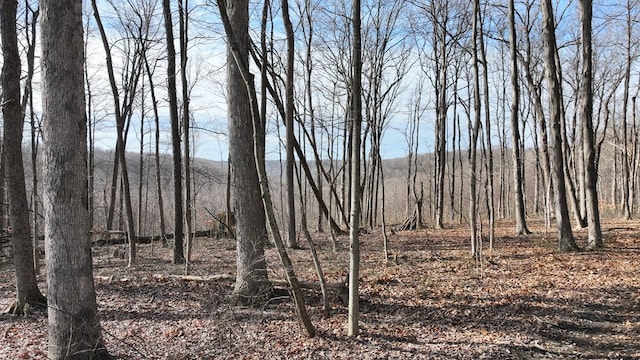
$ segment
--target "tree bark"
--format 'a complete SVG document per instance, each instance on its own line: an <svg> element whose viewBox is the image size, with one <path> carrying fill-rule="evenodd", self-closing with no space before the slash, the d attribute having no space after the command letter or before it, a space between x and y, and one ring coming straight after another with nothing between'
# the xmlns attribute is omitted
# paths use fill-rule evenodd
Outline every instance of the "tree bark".
<svg viewBox="0 0 640 360"><path fill-rule="evenodd" d="M555 201L555 207L558 237L558 244L560 252L573 251L578 249L573 237L567 204L564 169L562 137L560 128L561 124L560 85L557 75L555 59L556 46L555 31L555 26L552 7L551 0L543 0L541 4L543 16L543 36L544 44L543 48L545 64L545 74L549 95L549 118L551 125L551 137L553 141L551 146L552 152L552 172Z"/></svg>
<svg viewBox="0 0 640 360"><path fill-rule="evenodd" d="M579 116L583 125L583 145L584 157L586 210L587 214L588 228L588 237L587 248L592 249L604 247L600 222L599 203L597 187L597 172L595 160L595 152L593 121L593 76L592 45L592 0L579 0L580 9L582 41L581 53L583 66L580 93L580 97Z"/></svg>
<svg viewBox="0 0 640 360"><path fill-rule="evenodd" d="M361 14L361 0L353 0L352 5L353 46L352 91L350 115L351 125L351 148L350 187L351 191L350 206L350 252L349 275L348 335L357 336L359 332L359 301L360 245L359 239L361 207L360 168L360 157L362 110L361 85L362 61Z"/></svg>
<svg viewBox="0 0 640 360"><path fill-rule="evenodd" d="M520 90L518 82L517 44L515 24L515 19L514 0L509 0L509 7L508 12L510 41L509 39L510 52L512 97L511 116L512 151L514 180L514 187L515 195L514 197L515 205L516 235L522 235L530 233L526 224L526 217L524 197L524 190L523 161L520 149L520 133L519 122L520 100Z"/></svg>
<svg viewBox="0 0 640 360"><path fill-rule="evenodd" d="M264 247L267 241L266 220L265 212L262 202L256 163L265 159L255 159L256 154L253 146L246 146L254 142L253 122L248 91L237 61L233 61L234 55L231 45L238 46L237 51L243 63L248 64L249 43L248 30L249 17L247 0L240 1L226 1L224 6L229 18L231 30L236 41L227 47L227 104L228 108L230 160L233 165L232 178L232 186L234 190L233 205L236 222L237 256L237 276L233 295L237 303L250 305L258 303L268 298L272 288L267 275L266 262L264 256ZM264 137L264 124L258 124L258 138Z"/></svg>
<svg viewBox="0 0 640 360"><path fill-rule="evenodd" d="M33 244L31 238L29 210L26 192L22 146L24 118L21 105L20 92L21 67L18 46L16 23L17 4L16 0L3 0L0 9L0 35L2 42L3 65L2 70L2 111L4 128L3 143L5 152L7 184L10 220L12 228L12 242L13 246L17 299L9 311L16 314L22 314L27 304L41 307L45 305L46 300L38 288L34 260Z"/></svg>
<svg viewBox="0 0 640 360"><path fill-rule="evenodd" d="M40 4L42 15L41 22L42 52L41 56L43 105L44 171L43 188L44 192L45 240L48 292L49 359L103 359L110 357L103 343L98 314L93 276L87 186L87 171L86 122L83 77L83 53L82 2L65 0L42 0Z"/></svg>
<svg viewBox="0 0 640 360"><path fill-rule="evenodd" d="M187 250L186 259L188 273L188 264L190 260L193 238L193 213L191 183L191 165L190 161L191 157L190 150L190 112L189 107L190 101L187 75L188 32L188 0L179 0L179 14L180 23L179 27L180 39L180 68L182 95L182 134L184 145L183 173L184 177L184 193L183 197L184 203L184 233Z"/></svg>
<svg viewBox="0 0 640 360"><path fill-rule="evenodd" d="M480 259L481 253L480 247L481 237L478 228L478 207L477 203L478 199L477 184L478 180L477 171L477 145L481 123L481 113L482 109L480 95L479 65L478 52L478 43L479 33L478 28L479 4L479 0L474 0L472 45L473 91L473 103L474 117L470 127L471 133L471 141L469 147L469 171L470 175L469 196L469 216L471 249L471 254L476 259Z"/></svg>
<svg viewBox="0 0 640 360"><path fill-rule="evenodd" d="M173 264L181 264L185 261L183 244L184 240L183 231L183 202L182 171L182 160L180 138L180 128L178 112L176 77L176 54L174 42L173 27L170 4L170 0L163 0L163 10L166 36L167 46L167 76L172 142L173 166L174 192L174 239Z"/></svg>
<svg viewBox="0 0 640 360"><path fill-rule="evenodd" d="M165 219L161 175L160 152L160 122L155 91L155 86L153 80L153 74L148 62L147 54L145 53L143 59L146 73L149 83L149 89L152 103L155 125L155 140L154 144L155 148L154 154L156 186L158 200L159 218L160 230L163 246L167 246Z"/></svg>
<svg viewBox="0 0 640 360"><path fill-rule="evenodd" d="M254 161L253 171L257 172L262 206L268 221L279 257L283 265L288 284L291 288L294 305L300 321L310 338L315 335L315 330L308 315L298 281L278 228L273 208L265 166L265 139L264 124L266 120L266 115L264 111L260 112L253 77L249 71L247 42L248 32L248 2L244 2L235 8L226 4L224 0L217 0L222 20L228 40L228 52L233 61L227 62L236 64L236 70L245 87L245 104L248 103L252 130ZM265 45L265 24L270 3L266 1L263 10L263 19L261 36L263 49ZM263 66L261 70L261 79L265 84L266 70ZM235 30L243 31L239 34L244 41L238 41ZM229 9L234 10L235 16L229 16L227 12ZM261 103L262 110L265 110L266 102ZM267 92L263 86L262 93Z"/></svg>
<svg viewBox="0 0 640 360"><path fill-rule="evenodd" d="M289 14L289 5L287 0L281 0L281 4L287 44L286 69L285 98L285 115L286 137L286 176L287 198L288 229L287 244L289 248L298 248L296 232L296 227L294 181L294 165L295 163L293 141L294 143L294 131L293 127L294 121L294 73L295 41L293 26Z"/></svg>

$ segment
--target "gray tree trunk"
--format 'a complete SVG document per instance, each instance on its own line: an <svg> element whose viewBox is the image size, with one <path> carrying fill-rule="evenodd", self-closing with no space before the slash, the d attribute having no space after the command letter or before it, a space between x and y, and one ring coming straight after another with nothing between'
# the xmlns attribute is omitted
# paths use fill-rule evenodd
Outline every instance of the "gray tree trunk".
<svg viewBox="0 0 640 360"><path fill-rule="evenodd" d="M482 110L480 90L478 48L478 39L479 35L478 26L479 0L474 0L474 9L473 14L474 18L472 27L473 31L472 40L472 46L473 90L473 102L474 116L473 121L470 125L471 135L471 139L469 147L469 170L470 176L469 193L469 216L471 249L471 253L476 259L480 259L481 253L481 247L480 243L482 239L479 233L478 216L478 198L477 185L478 181L477 168L477 145L481 123L481 112Z"/></svg>
<svg viewBox="0 0 640 360"><path fill-rule="evenodd" d="M160 232L162 239L162 245L167 246L165 219L161 175L160 152L160 129L158 108L153 79L153 74L148 62L147 54L145 52L143 61L144 61L145 70L149 83L149 89L151 98L154 117L155 129L154 153L155 169L156 186L158 201Z"/></svg>
<svg viewBox="0 0 640 360"><path fill-rule="evenodd" d="M593 109L592 36L592 0L579 0L582 32L582 62L583 66L580 93L580 97L579 116L583 125L583 146L585 166L585 186L586 208L588 227L588 239L587 248L591 249L603 247L603 241L600 223L599 204L597 188L597 172L595 158L594 130L593 129Z"/></svg>
<svg viewBox="0 0 640 360"><path fill-rule="evenodd" d="M83 80L83 47L82 2L65 0L42 0L40 4L42 16L41 21L42 52L41 56L43 105L44 171L43 189L44 193L45 241L48 289L49 359L93 359L110 358L103 344L99 322L93 277L87 185L87 150L85 104Z"/></svg>
<svg viewBox="0 0 640 360"><path fill-rule="evenodd" d="M352 20L353 32L353 58L351 112L350 116L352 123L351 131L352 139L351 146L350 191L351 195L350 218L350 249L349 280L348 331L348 336L357 336L359 332L359 283L360 261L360 248L359 239L361 207L360 166L361 125L362 121L361 75L362 71L361 30L361 5L360 0L353 0L352 4L353 10Z"/></svg>
<svg viewBox="0 0 640 360"><path fill-rule="evenodd" d="M294 152L294 131L293 127L294 121L294 78L295 36L292 23L289 14L289 5L287 0L281 0L281 4L283 16L283 20L286 32L287 44L286 71L285 110L286 142L286 176L287 198L288 229L287 240L287 247L294 248L298 247L296 232L296 226L294 180L294 167L295 163Z"/></svg>
<svg viewBox="0 0 640 360"><path fill-rule="evenodd" d="M176 55L173 32L173 27L170 4L170 0L163 0L163 9L167 46L167 77L172 139L173 168L174 188L174 239L173 264L180 264L185 262L183 243L183 213L182 162L177 98L176 75Z"/></svg>
<svg viewBox="0 0 640 360"><path fill-rule="evenodd" d="M270 296L271 286L267 275L266 262L264 256L264 247L267 241L266 220L260 189L253 146L246 146L253 143L253 127L251 110L246 86L240 70L235 62L232 49L228 48L227 53L227 100L228 108L230 159L233 167L232 176L232 186L234 190L233 205L236 222L237 256L237 275L233 296L239 304L252 304L258 301L264 300ZM245 63L248 63L249 45L248 27L249 17L247 0L226 1L226 8L238 49ZM260 125L258 137L264 136L264 124Z"/></svg>
<svg viewBox="0 0 640 360"><path fill-rule="evenodd" d="M119 92L116 82L112 60L111 52L106 33L99 14L96 0L92 0L92 6L94 11L94 15L100 32L106 56L107 71L114 101L117 137L116 152L116 159L113 161L118 161L121 173L121 201L124 201L124 209L121 205L121 210L125 212L127 221L127 234L129 242L129 266L135 266L137 257L136 254L136 238L135 223L133 219L133 214L130 185L128 174L128 169L126 163L126 141L125 118L129 117L131 113L130 111L137 85L137 80L141 71L139 67L139 59L131 59L131 63L136 63L136 65L132 65L131 73L126 75L130 77L129 88L125 89L125 93L129 93L123 102L124 111L120 109ZM113 176L117 177L117 172L114 172Z"/></svg>
<svg viewBox="0 0 640 360"><path fill-rule="evenodd" d="M512 96L511 118L512 150L514 176L516 235L521 235L529 233L526 223L526 218L524 196L524 181L522 164L523 160L520 150L519 110L520 92L518 81L517 46L515 23L515 19L514 0L509 0L509 28L511 60L511 74Z"/></svg>
<svg viewBox="0 0 640 360"><path fill-rule="evenodd" d="M181 88L182 90L182 133L184 145L184 162L183 166L184 188L183 200L184 202L184 230L185 242L187 250L186 259L187 264L186 269L188 273L192 245L193 247L193 234L192 223L193 209L191 185L190 140L190 108L189 87L187 75L188 47L188 0L181 0L178 2L179 10L180 62Z"/></svg>
<svg viewBox="0 0 640 360"><path fill-rule="evenodd" d="M560 126L561 124L560 85L557 75L555 59L556 44L555 33L555 27L551 0L543 0L541 4L543 16L543 30L545 74L549 95L549 118L551 126L551 137L552 141L551 148L552 182L554 187L556 220L557 224L559 250L563 252L577 250L571 227L567 202L564 169L562 137Z"/></svg>
<svg viewBox="0 0 640 360"><path fill-rule="evenodd" d="M3 64L2 69L2 112L4 123L3 143L5 152L7 184L10 222L12 227L12 241L14 257L17 299L9 311L18 314L22 314L27 304L32 305L45 306L46 300L38 288L33 253L33 244L31 240L30 217L26 192L22 151L22 145L24 118L20 98L20 88L21 68L17 37L16 23L17 1L5 0L1 2L0 13L0 34L2 41Z"/></svg>

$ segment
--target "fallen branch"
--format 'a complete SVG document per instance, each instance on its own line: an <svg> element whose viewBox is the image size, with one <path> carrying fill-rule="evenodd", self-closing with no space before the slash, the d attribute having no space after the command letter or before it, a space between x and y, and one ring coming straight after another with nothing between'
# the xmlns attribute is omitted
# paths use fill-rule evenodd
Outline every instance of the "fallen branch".
<svg viewBox="0 0 640 360"><path fill-rule="evenodd" d="M202 276L192 275L164 274L154 274L150 277L156 280L174 279L192 282L235 282L235 276L228 274L218 274ZM348 294L346 284L341 282L342 283L325 283L326 290L333 295L339 300L346 304L346 297ZM107 282L130 282L138 279L129 277L117 278L113 276L95 276L94 279ZM300 288L321 292L321 286L319 282L311 282L299 281L298 284ZM290 288L289 283L284 280L272 280L272 284L277 287L288 289Z"/></svg>

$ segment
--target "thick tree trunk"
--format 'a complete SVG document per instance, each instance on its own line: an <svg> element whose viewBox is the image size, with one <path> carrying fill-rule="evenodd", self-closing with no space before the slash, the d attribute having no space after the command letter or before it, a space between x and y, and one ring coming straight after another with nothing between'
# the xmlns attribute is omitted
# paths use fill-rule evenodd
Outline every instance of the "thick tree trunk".
<svg viewBox="0 0 640 360"><path fill-rule="evenodd" d="M44 190L45 242L47 269L48 297L49 359L100 359L109 357L103 343L99 321L93 277L87 186L87 171L86 123L83 78L83 53L82 2L65 0L42 0L40 4L42 15L41 27L42 45L41 63L42 67L44 161Z"/></svg>
<svg viewBox="0 0 640 360"><path fill-rule="evenodd" d="M248 91L240 69L234 59L233 50L228 46L227 55L227 100L229 123L230 160L233 165L232 186L234 190L233 209L236 220L237 260L237 276L233 295L237 302L243 304L254 304L268 298L272 290L267 274L266 262L264 256L264 247L267 242L266 219L261 197L260 186L256 165L254 147L246 145L254 142L254 130ZM240 1L226 1L226 8L232 30L236 40L235 44L245 64L248 63L248 49L249 45L248 30L249 13L247 0ZM264 124L260 124L258 137L264 136Z"/></svg>
<svg viewBox="0 0 640 360"><path fill-rule="evenodd" d="M2 42L3 65L2 70L2 110L4 130L3 141L5 153L7 184L10 220L12 228L12 243L13 247L17 298L10 311L17 314L23 313L26 305L44 306L46 301L38 288L33 253L33 244L31 240L30 216L26 192L22 151L22 145L24 118L22 111L20 95L20 86L21 68L17 37L16 22L17 2L13 0L3 0L0 7L0 31Z"/></svg>
<svg viewBox="0 0 640 360"><path fill-rule="evenodd" d="M297 313L301 324L305 329L310 338L315 335L315 330L308 316L299 284L276 222L265 166L265 138L264 125L266 121L266 102L264 98L258 110L258 101L253 76L249 71L247 43L248 13L248 5L246 1L238 8L228 7L224 0L217 0L222 20L228 40L228 52L233 61L228 61L236 65L236 70L245 85L245 101L249 106L249 113L251 122L254 159L254 164L252 168L258 176L258 181L263 209L266 214L276 248L283 265L288 284L291 288L292 295ZM265 37L266 21L270 4L267 0L263 8L261 43L264 51L266 44ZM262 84L266 82L266 70L264 66L261 70ZM230 17L226 11L230 8L235 12L234 17ZM237 38L235 30L239 30L242 41ZM264 85L261 93L267 93ZM238 23L234 25L235 19Z"/></svg>

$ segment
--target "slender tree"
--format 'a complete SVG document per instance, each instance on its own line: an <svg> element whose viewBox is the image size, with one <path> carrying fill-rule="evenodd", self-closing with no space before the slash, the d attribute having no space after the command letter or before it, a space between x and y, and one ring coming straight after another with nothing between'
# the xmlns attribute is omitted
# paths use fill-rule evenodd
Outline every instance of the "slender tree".
<svg viewBox="0 0 640 360"><path fill-rule="evenodd" d="M578 110L580 119L583 126L583 141L585 180L585 187L586 207L588 226L588 239L587 248L591 249L603 247L603 241L600 221L599 204L597 186L597 172L595 158L596 154L594 140L593 115L593 71L592 48L592 0L579 0L581 22L582 44L581 50L582 60L582 77L580 83L580 105Z"/></svg>
<svg viewBox="0 0 640 360"><path fill-rule="evenodd" d="M360 158L362 115L362 60L361 9L361 0L353 0L352 5L353 52L352 79L352 90L350 116L351 124L351 162L350 191L351 195L350 202L350 253L349 276L348 336L357 336L359 332L359 283L360 261L360 243L359 239L361 207L361 196L360 173L361 169Z"/></svg>
<svg viewBox="0 0 640 360"><path fill-rule="evenodd" d="M176 264L184 263L185 259L184 253L183 218L184 213L183 208L182 165L182 160L180 138L180 126L178 112L176 74L176 52L174 42L173 27L170 0L163 0L163 9L167 47L167 76L170 120L171 124L173 164L174 196L174 238L173 261Z"/></svg>
<svg viewBox="0 0 640 360"><path fill-rule="evenodd" d="M31 234L33 245L33 252L34 266L36 273L40 273L39 234L40 212L39 205L40 199L39 188L39 177L38 172L39 164L37 160L39 151L40 129L39 118L34 110L33 89L33 79L35 71L35 55L37 31L37 21L39 14L39 9L33 9L27 0L25 4L26 9L24 13L25 19L25 39L27 43L27 52L26 56L27 64L27 72L21 106L23 116L26 116L28 108L31 139L31 170L32 174L31 207Z"/></svg>
<svg viewBox="0 0 640 360"><path fill-rule="evenodd" d="M20 98L20 88L21 68L16 27L17 1L13 0L3 0L0 9L0 33L2 44L3 65L2 70L2 114L4 122L3 133L4 156L6 161L7 188L9 197L9 213L12 230L12 241L14 257L17 297L15 302L10 309L11 313L19 314L23 313L27 304L41 307L47 302L38 288L34 263L33 248L31 237L29 210L26 192L22 146L24 118Z"/></svg>
<svg viewBox="0 0 640 360"><path fill-rule="evenodd" d="M298 248L296 230L294 179L294 167L295 163L294 152L294 131L293 127L294 121L294 70L295 48L295 35L289 13L289 7L288 0L281 0L283 19L286 34L287 42L286 73L285 96L285 115L286 137L286 176L287 198L288 228L287 245L291 248Z"/></svg>
<svg viewBox="0 0 640 360"><path fill-rule="evenodd" d="M543 48L545 68L545 75L549 97L549 116L552 142L551 147L552 152L551 156L552 174L555 199L555 208L558 236L558 241L559 250L563 252L577 250L570 223L566 192L564 170L563 150L561 128L561 109L560 84L558 79L555 58L556 49L555 26L554 15L551 0L543 0L541 4L543 16Z"/></svg>
<svg viewBox="0 0 640 360"><path fill-rule="evenodd" d="M116 80L112 58L111 50L105 29L102 23L96 0L92 0L92 5L94 12L94 16L100 32L106 56L107 70L110 85L113 97L117 131L116 152L116 157L115 161L119 162L122 196L120 201L124 201L124 210L126 214L127 226L127 234L129 242L129 266L133 266L137 263L136 246L136 233L128 172L125 149L126 145L127 118L130 118L139 78L141 73L141 60L139 52L139 48L132 54L132 58L127 60L131 63L131 70L126 76L128 79L128 85L124 90L124 97L122 109L120 106L120 92ZM112 197L112 206L116 197ZM115 172L112 177L118 177Z"/></svg>
<svg viewBox="0 0 640 360"><path fill-rule="evenodd" d="M514 185L515 197L514 195L515 207L516 235L528 234L529 232L526 222L526 217L524 197L524 190L523 159L520 150L520 129L519 124L520 102L520 87L518 82L517 41L517 35L515 25L515 17L514 0L509 0L508 8L509 28L509 39L510 55L512 96L511 115L511 129L512 141L511 146L513 162Z"/></svg>
<svg viewBox="0 0 640 360"><path fill-rule="evenodd" d="M166 230L164 208L164 201L162 187L162 183L160 155L160 119L153 77L153 72L148 60L146 52L143 57L145 71L149 85L149 90L152 103L155 127L154 138L154 148L155 172L156 186L158 201L159 216L160 234L162 238L162 245L167 246Z"/></svg>
<svg viewBox="0 0 640 360"><path fill-rule="evenodd" d="M479 0L474 0L473 10L474 16L472 30L472 41L473 95L473 109L474 113L473 122L470 118L471 140L469 148L469 170L470 174L469 195L469 219L471 239L471 253L476 259L480 259L481 253L481 237L479 233L478 216L478 197L477 186L478 180L477 167L477 145L481 123L482 102L481 104L479 69L478 44L480 34L479 27Z"/></svg>

